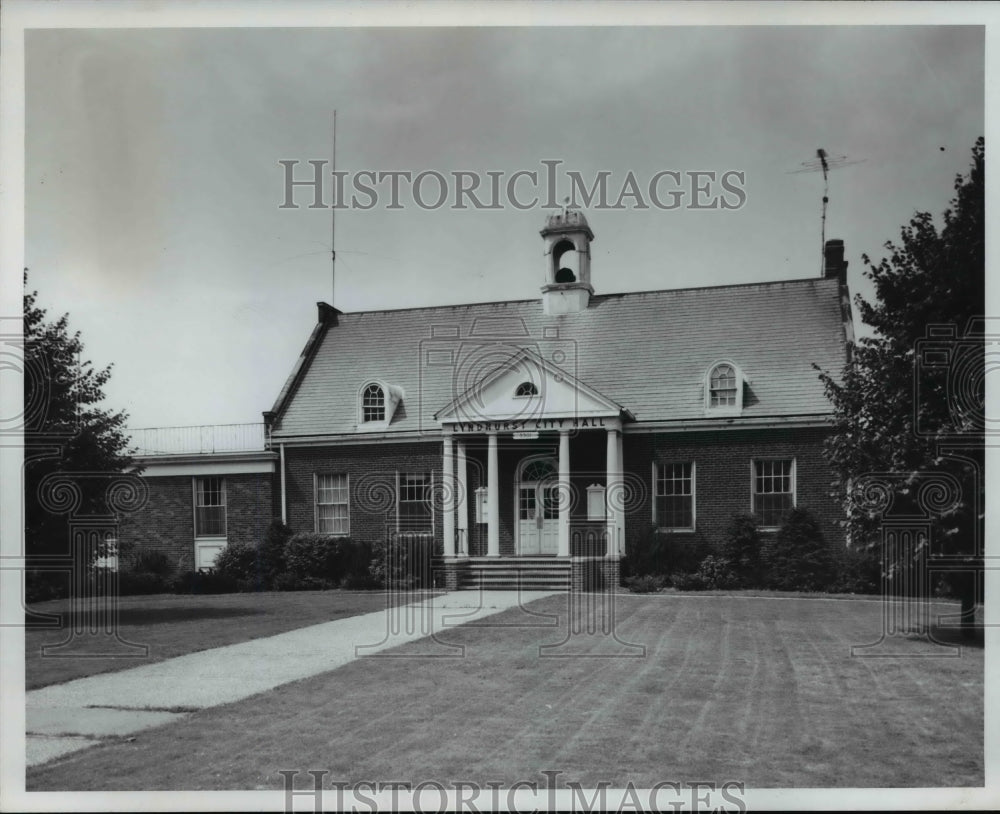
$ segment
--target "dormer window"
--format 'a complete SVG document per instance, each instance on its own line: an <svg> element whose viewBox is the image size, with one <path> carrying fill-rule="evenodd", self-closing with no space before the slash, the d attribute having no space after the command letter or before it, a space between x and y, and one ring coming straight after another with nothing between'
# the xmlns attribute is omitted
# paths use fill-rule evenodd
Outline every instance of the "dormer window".
<svg viewBox="0 0 1000 814"><path fill-rule="evenodd" d="M386 418L385 399L385 394L383 389L379 384L373 383L365 386L362 397L362 423L377 422L384 422Z"/></svg>
<svg viewBox="0 0 1000 814"><path fill-rule="evenodd" d="M713 369L710 378L710 407L727 406L735 406L737 402L737 378L734 368L728 364L720 364Z"/></svg>
<svg viewBox="0 0 1000 814"><path fill-rule="evenodd" d="M525 381L518 385L515 391L515 397L529 397L538 395L538 388L533 382Z"/></svg>
<svg viewBox="0 0 1000 814"><path fill-rule="evenodd" d="M374 380L370 379L357 390L357 422L356 429L360 432L373 432L384 431L388 429L399 405L404 397L404 389L400 386L387 383L383 380Z"/></svg>
<svg viewBox="0 0 1000 814"><path fill-rule="evenodd" d="M714 364L710 367L705 381L705 406L707 414L724 414L737 415L742 411L743 405L744 375L734 363L727 361L722 361Z"/></svg>

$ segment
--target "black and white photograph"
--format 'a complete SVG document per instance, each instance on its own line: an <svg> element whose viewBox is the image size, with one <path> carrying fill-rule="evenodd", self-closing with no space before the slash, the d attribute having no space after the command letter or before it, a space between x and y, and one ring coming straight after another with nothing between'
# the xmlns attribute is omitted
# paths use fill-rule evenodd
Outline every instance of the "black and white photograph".
<svg viewBox="0 0 1000 814"><path fill-rule="evenodd" d="M994 518L985 475L994 469L1000 308L986 266L988 67L1000 44L996 5L956 3L296 3L13 0L0 9L0 527L2 550L0 808L5 811L700 811L996 808L997 725L988 649L996 646Z"/></svg>

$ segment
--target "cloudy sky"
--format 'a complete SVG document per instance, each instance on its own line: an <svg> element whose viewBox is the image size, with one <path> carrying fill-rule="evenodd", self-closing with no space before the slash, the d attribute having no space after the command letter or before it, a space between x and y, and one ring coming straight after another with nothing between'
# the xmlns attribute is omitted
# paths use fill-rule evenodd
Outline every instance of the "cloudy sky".
<svg viewBox="0 0 1000 814"><path fill-rule="evenodd" d="M984 131L984 32L979 27L621 27L452 28L50 29L26 33L26 257L30 285L54 315L68 310L95 364L115 363L108 404L129 410L133 427L252 422L269 409L315 322L315 303L321 299L349 311L536 297L542 281L542 208L486 210L421 209L406 198L404 208L345 209L337 213L337 275L331 293L330 212L306 208L311 196L299 192L300 209L283 209L283 160L329 159L332 113L337 110L337 162L339 170L471 172L543 171L542 160L561 160L559 198L569 193L567 170L591 183L604 170L614 199L630 171L643 184L659 171L743 172L745 203L735 210L638 209L630 198L620 210L592 208L594 288L604 293L819 276L822 175L792 172L822 149L855 162L831 171L827 236L845 239L851 290L864 292L862 253L876 257L917 209L940 213L949 203L954 175L967 171L971 146Z"/></svg>

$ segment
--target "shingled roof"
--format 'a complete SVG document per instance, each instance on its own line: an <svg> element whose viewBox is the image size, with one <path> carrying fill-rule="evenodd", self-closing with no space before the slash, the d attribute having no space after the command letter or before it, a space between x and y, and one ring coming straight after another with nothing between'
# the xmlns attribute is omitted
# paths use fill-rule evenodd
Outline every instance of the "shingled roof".
<svg viewBox="0 0 1000 814"><path fill-rule="evenodd" d="M366 434L357 432L359 392L372 379L404 389L404 396L386 432L408 433L438 429L434 414L501 363L505 350L528 346L625 408L640 423L705 421L704 388L706 372L715 361L728 360L738 365L748 381L742 419L820 418L831 411L813 363L838 375L847 357L841 285L834 277L799 280L594 296L583 312L546 317L540 299L343 314L321 304L321 320L273 409L272 439L346 435L363 440Z"/></svg>

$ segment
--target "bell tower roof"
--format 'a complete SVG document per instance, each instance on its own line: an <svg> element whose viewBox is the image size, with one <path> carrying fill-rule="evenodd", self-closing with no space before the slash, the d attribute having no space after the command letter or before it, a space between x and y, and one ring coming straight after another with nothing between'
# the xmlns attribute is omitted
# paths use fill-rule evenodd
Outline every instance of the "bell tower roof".
<svg viewBox="0 0 1000 814"><path fill-rule="evenodd" d="M588 240L592 241L594 237L584 213L577 209L570 209L567 204L562 210L547 215L545 226L540 233L543 237L550 234L577 232L584 232L587 236Z"/></svg>

